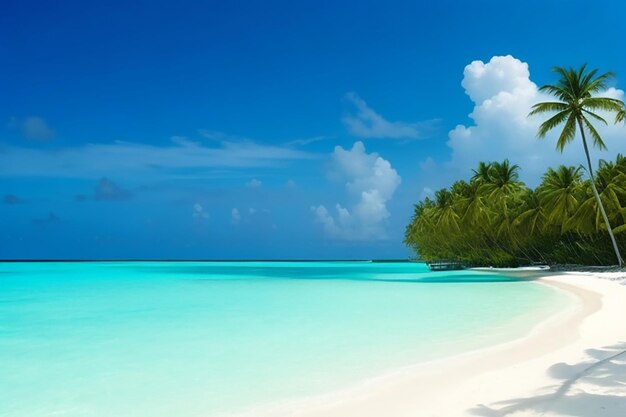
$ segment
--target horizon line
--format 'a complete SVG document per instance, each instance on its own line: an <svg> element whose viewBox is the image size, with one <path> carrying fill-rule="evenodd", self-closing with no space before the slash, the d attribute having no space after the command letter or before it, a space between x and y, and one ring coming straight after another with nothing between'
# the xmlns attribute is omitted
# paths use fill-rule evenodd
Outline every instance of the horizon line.
<svg viewBox="0 0 626 417"><path fill-rule="evenodd" d="M139 258L135 259L117 259L113 258L107 259L70 259L0 259L0 263L29 262L77 262L165 262L415 262L420 260L404 258L359 259L192 259L143 259Z"/></svg>

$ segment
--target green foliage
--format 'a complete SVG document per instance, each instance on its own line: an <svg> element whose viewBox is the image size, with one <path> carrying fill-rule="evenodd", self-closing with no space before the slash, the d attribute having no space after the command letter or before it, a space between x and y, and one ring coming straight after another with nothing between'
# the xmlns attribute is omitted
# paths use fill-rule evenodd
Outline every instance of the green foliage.
<svg viewBox="0 0 626 417"><path fill-rule="evenodd" d="M469 182L457 181L450 188L437 191L434 200L427 198L415 205L413 217L405 232L405 243L424 260L449 259L458 260L470 265L514 266L539 262L554 263L611 264L615 260L610 240L591 187L591 180L583 178L581 168L560 166L546 171L539 186L534 191L518 180L519 166L505 162L480 163ZM621 249L626 250L626 158L619 154L615 161L600 161L595 183Z"/></svg>
<svg viewBox="0 0 626 417"><path fill-rule="evenodd" d="M594 146L600 149L606 149L606 145L589 119L606 124L606 120L595 112L600 111L608 114L615 113L615 123L623 122L626 117L624 103L620 100L595 95L606 89L607 83L614 76L611 72L597 75L597 69L588 71L586 65L582 65L579 69L556 67L552 70L559 75L558 84L542 86L539 90L555 97L560 101L539 103L533 106L529 116L540 114L549 113L553 115L541 124L538 131L538 137L543 138L550 131L563 124L563 128L557 142L557 149L562 152L565 146L575 139L577 126L581 136L589 174L591 179L591 187L595 201L591 199L581 204L585 207L584 219L578 216L580 221L593 219L592 213L596 213L595 229L599 228L599 221L602 217L605 229L609 235L620 268L624 264L618 245L611 227L611 220L604 207L606 199L612 205L617 204L615 194L613 189L606 191L604 196L600 195L595 186L596 181L587 144L586 133L591 137ZM593 223L587 223L587 231L594 229ZM561 202L567 204L566 200Z"/></svg>
<svg viewBox="0 0 626 417"><path fill-rule="evenodd" d="M529 116L547 113L554 114L539 126L538 137L543 138L547 133L558 126L563 125L563 129L557 142L557 149L562 152L564 147L575 138L577 126L582 130L584 126L593 140L594 145L602 150L607 148L589 118L607 125L607 121L595 112L599 111L616 114L616 122L624 119L624 102L613 98L593 96L607 88L607 83L614 75L609 72L596 76L597 70L588 71L585 64L578 69L557 67L552 70L560 76L557 84L542 86L539 90L555 97L560 101L539 103L533 106Z"/></svg>

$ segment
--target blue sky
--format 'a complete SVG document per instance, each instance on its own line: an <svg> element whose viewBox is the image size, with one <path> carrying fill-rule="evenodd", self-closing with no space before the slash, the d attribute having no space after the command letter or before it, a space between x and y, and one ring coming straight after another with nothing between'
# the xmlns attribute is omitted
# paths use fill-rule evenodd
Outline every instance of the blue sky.
<svg viewBox="0 0 626 417"><path fill-rule="evenodd" d="M200 2L179 1L136 2L4 2L0 22L0 225L0 258L209 258L213 259L288 258L399 258L410 255L400 242L414 202L464 175L479 160L509 158L523 166L523 180L533 186L547 165L581 162L579 148L557 154L549 138L542 144L533 137L537 122L525 120L528 107L542 97L535 87L553 80L551 66L588 64L618 73L609 94L622 99L626 76L626 60L617 46L626 41L623 30L624 2L607 0L601 7L582 1L364 2ZM626 151L624 126L605 127L609 152L594 157L610 157Z"/></svg>

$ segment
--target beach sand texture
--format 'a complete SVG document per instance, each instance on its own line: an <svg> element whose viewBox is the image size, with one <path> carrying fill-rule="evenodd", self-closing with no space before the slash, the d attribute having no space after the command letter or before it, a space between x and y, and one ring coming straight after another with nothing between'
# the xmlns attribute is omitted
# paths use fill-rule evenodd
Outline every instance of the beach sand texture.
<svg viewBox="0 0 626 417"><path fill-rule="evenodd" d="M626 286L618 283L613 277L585 273L569 274L546 275L539 282L567 292L574 299L570 307L535 327L527 336L511 342L449 358L409 367L365 382L353 388L321 397L296 402L267 410L257 410L252 414L267 417L336 417L357 416L361 417L432 416L451 417L455 416L516 417L525 416L626 417Z"/></svg>

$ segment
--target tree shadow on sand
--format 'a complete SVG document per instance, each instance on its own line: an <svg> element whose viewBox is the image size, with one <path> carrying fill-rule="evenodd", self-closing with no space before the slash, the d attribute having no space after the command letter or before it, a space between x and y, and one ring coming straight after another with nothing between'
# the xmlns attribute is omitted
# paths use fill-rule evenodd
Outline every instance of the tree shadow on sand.
<svg viewBox="0 0 626 417"><path fill-rule="evenodd" d="M488 405L481 404L468 411L472 414L485 417L523 416L542 416L563 415L575 417L626 417L626 342L620 344L599 349L590 349L585 352L590 358L583 362L572 365L561 363L553 365L549 370L549 376L563 382L555 385L544 387L539 395L532 397L512 399Z"/></svg>

